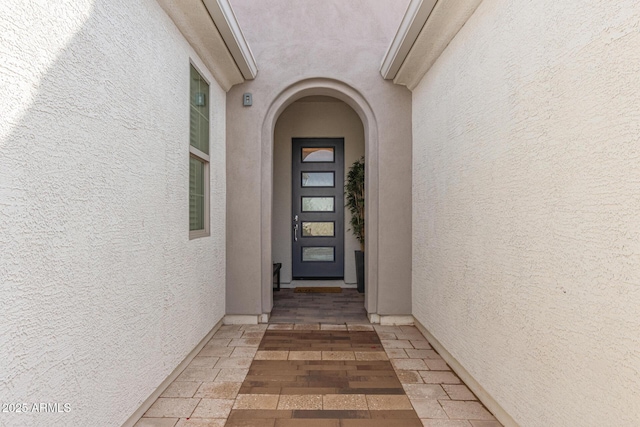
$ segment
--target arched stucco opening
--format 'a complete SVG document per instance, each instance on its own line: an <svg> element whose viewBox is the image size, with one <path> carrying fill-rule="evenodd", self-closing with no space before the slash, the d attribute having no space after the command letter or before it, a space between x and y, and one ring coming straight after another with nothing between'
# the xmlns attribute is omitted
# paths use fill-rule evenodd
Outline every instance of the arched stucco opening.
<svg viewBox="0 0 640 427"><path fill-rule="evenodd" d="M357 278L354 251L360 250L360 244L351 230L351 213L345 206L343 178L347 177L351 165L364 155L364 129L361 119L351 107L337 98L324 96L312 96L299 99L286 107L277 119L274 136L272 222L272 262L281 264L280 281L283 288L291 288L299 286L336 286L346 288L356 288ZM314 144L322 141L339 144L337 162L314 164L308 166L298 163L302 155L293 146L299 144ZM318 197L320 192L327 196L339 192L343 203L337 203L333 213L303 213L298 206L298 197L294 197L294 193L299 193L304 188ZM330 264L324 263L302 264L302 248L310 245L324 247L328 245L334 249L334 260ZM306 187L299 187L302 183L302 176L294 180L294 162L307 171L310 167L317 173L320 168L325 173L306 175ZM278 304L277 296L284 293L274 293L274 310ZM330 175L334 184L327 188ZM298 225L299 230L295 229L294 223ZM339 170L333 170L340 164ZM333 237L325 236L329 232ZM278 314L272 310L272 316Z"/></svg>
<svg viewBox="0 0 640 427"><path fill-rule="evenodd" d="M277 95L266 113L261 132L261 225L260 241L261 259L262 313L270 313L273 304L272 289L272 230L273 196L274 134L277 121L284 110L295 101L308 96L319 95L332 97L344 102L354 110L362 122L364 130L366 169L366 194L365 207L367 220L366 224L365 261L366 274L365 295L365 307L368 313L377 313L378 280L376 267L378 255L378 132L376 118L369 104L361 94L350 86L337 80L318 78L302 80L290 86Z"/></svg>

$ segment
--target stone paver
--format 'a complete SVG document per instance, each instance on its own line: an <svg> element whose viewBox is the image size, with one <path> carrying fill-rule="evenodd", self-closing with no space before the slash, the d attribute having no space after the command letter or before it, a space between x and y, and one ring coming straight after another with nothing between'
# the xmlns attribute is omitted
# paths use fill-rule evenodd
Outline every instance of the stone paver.
<svg viewBox="0 0 640 427"><path fill-rule="evenodd" d="M192 418L227 418L234 403L234 399L212 399L202 398L192 414Z"/></svg>
<svg viewBox="0 0 640 427"><path fill-rule="evenodd" d="M418 415L422 419L449 419L446 413L443 409L438 400L431 399L417 398L412 398L411 402Z"/></svg>
<svg viewBox="0 0 640 427"><path fill-rule="evenodd" d="M460 384L461 380L451 371L420 371L420 375L422 376L424 382L428 384Z"/></svg>
<svg viewBox="0 0 640 427"><path fill-rule="evenodd" d="M474 395L466 386L461 384L459 385L455 385L443 384L442 386L449 396L451 400L463 400L472 401L478 399Z"/></svg>
<svg viewBox="0 0 640 427"><path fill-rule="evenodd" d="M439 401L450 419L486 420L496 420L484 407L481 403L470 401L446 401Z"/></svg>
<svg viewBox="0 0 640 427"><path fill-rule="evenodd" d="M201 400L197 399L191 398L158 398L154 404L149 408L144 417L156 418L169 417L189 417Z"/></svg>
<svg viewBox="0 0 640 427"><path fill-rule="evenodd" d="M178 418L141 418L133 427L174 427L178 421Z"/></svg>
<svg viewBox="0 0 640 427"><path fill-rule="evenodd" d="M137 423L135 427L201 427L205 426L314 427L497 427L502 426L457 376L414 326L370 325L361 320L339 323L332 318L332 322L288 323L274 323L267 325L231 325L221 327L188 366L162 394Z"/></svg>
<svg viewBox="0 0 640 427"><path fill-rule="evenodd" d="M173 398L192 398L200 386L202 382L184 382L174 381L161 395L160 397Z"/></svg>
<svg viewBox="0 0 640 427"><path fill-rule="evenodd" d="M193 396L197 398L226 399L235 399L238 393L242 383L240 382L203 382Z"/></svg>

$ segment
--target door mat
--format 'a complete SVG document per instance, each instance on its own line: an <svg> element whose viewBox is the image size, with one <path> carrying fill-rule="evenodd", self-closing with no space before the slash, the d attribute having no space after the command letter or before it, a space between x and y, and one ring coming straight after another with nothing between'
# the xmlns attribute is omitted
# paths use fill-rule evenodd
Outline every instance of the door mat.
<svg viewBox="0 0 640 427"><path fill-rule="evenodd" d="M294 291L294 293L340 293L342 292L342 288L338 287L296 287Z"/></svg>

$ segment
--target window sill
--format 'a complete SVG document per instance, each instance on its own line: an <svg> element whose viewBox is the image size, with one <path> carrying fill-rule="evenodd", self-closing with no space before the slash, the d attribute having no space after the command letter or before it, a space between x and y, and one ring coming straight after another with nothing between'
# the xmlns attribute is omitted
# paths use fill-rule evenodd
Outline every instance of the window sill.
<svg viewBox="0 0 640 427"><path fill-rule="evenodd" d="M209 237L210 235L209 231L204 229L202 230L193 230L189 232L189 240L191 240L205 237Z"/></svg>

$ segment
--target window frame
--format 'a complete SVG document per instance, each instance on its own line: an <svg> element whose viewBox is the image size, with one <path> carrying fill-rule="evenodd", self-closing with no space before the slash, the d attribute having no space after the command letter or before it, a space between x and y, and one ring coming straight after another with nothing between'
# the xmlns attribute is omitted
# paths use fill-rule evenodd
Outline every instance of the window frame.
<svg viewBox="0 0 640 427"><path fill-rule="evenodd" d="M204 196L204 210L203 214L204 220L204 229L190 230L190 221L191 213L190 209L191 189L191 184L189 181L188 200L189 212L187 224L189 231L189 240L210 236L210 154L207 154L195 147L191 143L190 136L188 141L189 151L189 160L193 158L203 163L204 167L203 176L204 174L204 184L203 188ZM199 67L190 60L189 64L199 75L202 80L206 82L209 88L211 85L209 80L204 76ZM211 109L209 103L209 113L207 118L209 127L207 144L210 152L211 150ZM187 105L189 109L189 122L192 118L191 103L191 71L189 68L189 101ZM210 89L206 98L206 102L210 102Z"/></svg>

